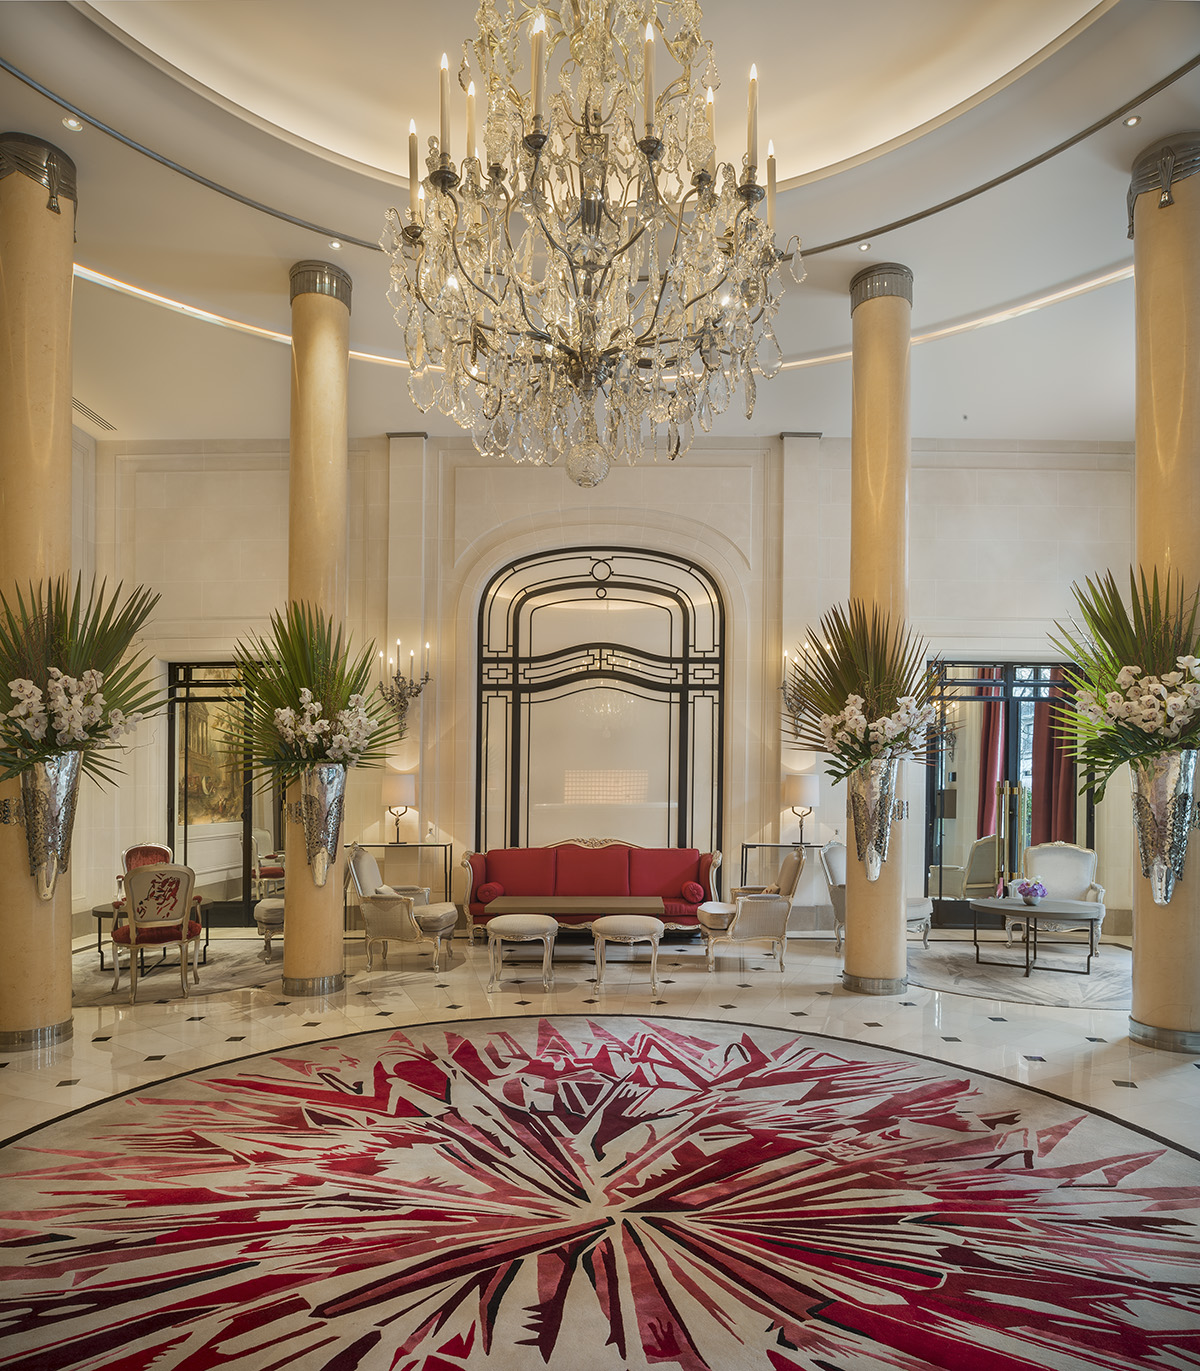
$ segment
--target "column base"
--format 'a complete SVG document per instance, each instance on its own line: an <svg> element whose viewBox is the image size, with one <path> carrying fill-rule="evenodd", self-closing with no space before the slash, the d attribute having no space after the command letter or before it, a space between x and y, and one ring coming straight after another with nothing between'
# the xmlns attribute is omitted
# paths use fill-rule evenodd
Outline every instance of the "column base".
<svg viewBox="0 0 1200 1371"><path fill-rule="evenodd" d="M333 975L310 978L294 978L284 977L282 983L283 994L296 997L308 997L325 996L345 990L345 976L343 972Z"/></svg>
<svg viewBox="0 0 1200 1371"><path fill-rule="evenodd" d="M896 978L880 978L862 977L844 971L842 975L843 987L851 992L872 995L888 995L901 993L907 989L908 983L906 977Z"/></svg>
<svg viewBox="0 0 1200 1371"><path fill-rule="evenodd" d="M1132 1041L1161 1050L1194 1055L1200 1055L1200 1031L1188 1030L1178 1030L1144 1024L1130 1017L1129 1022L1129 1034Z"/></svg>
<svg viewBox="0 0 1200 1371"><path fill-rule="evenodd" d="M73 1034L73 1020L69 1019L59 1023L31 1029L0 1030L0 1051L7 1052L42 1049L71 1038Z"/></svg>

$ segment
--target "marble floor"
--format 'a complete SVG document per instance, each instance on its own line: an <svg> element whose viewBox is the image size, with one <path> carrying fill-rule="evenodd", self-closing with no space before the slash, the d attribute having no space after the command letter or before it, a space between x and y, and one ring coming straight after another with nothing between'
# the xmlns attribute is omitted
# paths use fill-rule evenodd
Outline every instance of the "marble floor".
<svg viewBox="0 0 1200 1371"><path fill-rule="evenodd" d="M487 949L458 938L448 967L435 977L427 952L393 945L390 963L368 972L360 943L347 941L347 989L326 999L292 999L282 994L280 953L264 972L272 977L264 987L205 995L203 981L185 1001L172 981L165 1001L75 1009L73 1038L50 1050L0 1055L0 1138L6 1138L86 1106L184 1072L302 1043L415 1023L574 1012L688 1017L793 1029L892 1048L981 1071L1068 1099L1190 1147L1200 1130L1200 1058L1140 1047L1129 1041L1125 1011L1054 1008L915 988L893 996L869 997L844 992L833 940L791 939L783 976L766 955L723 955L710 976L698 941L665 942L660 955L660 994L651 995L645 948L610 947L606 985L594 987L591 942L559 940L554 988L543 991L535 946L513 945L506 955L507 976L496 993L487 994ZM76 958L95 958L94 946L77 948ZM222 955L216 938L209 959Z"/></svg>

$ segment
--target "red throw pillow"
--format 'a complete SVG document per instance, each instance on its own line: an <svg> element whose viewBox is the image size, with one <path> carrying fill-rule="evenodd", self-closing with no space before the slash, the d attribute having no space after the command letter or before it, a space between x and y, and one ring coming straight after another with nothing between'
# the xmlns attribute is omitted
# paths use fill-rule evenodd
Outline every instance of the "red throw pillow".
<svg viewBox="0 0 1200 1371"><path fill-rule="evenodd" d="M498 882L485 882L479 886L475 893L478 901L485 905L504 894L504 887Z"/></svg>
<svg viewBox="0 0 1200 1371"><path fill-rule="evenodd" d="M696 881L687 881L682 884L681 892L683 899L691 903L698 904L705 899L705 889Z"/></svg>

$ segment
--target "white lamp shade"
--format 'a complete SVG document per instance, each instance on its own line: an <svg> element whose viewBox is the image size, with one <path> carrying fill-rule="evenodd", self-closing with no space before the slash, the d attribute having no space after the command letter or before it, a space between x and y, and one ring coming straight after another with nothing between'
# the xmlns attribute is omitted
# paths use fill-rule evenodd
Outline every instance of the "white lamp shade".
<svg viewBox="0 0 1200 1371"><path fill-rule="evenodd" d="M792 773L785 775L783 786L783 806L796 809L817 807L820 799L820 780L818 772Z"/></svg>
<svg viewBox="0 0 1200 1371"><path fill-rule="evenodd" d="M413 807L416 803L416 774L390 771L385 773L383 780L383 804L387 809Z"/></svg>

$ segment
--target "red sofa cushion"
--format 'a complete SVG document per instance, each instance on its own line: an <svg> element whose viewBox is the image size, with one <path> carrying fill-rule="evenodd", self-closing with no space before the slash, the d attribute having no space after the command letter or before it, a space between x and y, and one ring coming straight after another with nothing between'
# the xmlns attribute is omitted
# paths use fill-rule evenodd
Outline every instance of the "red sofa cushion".
<svg viewBox="0 0 1200 1371"><path fill-rule="evenodd" d="M502 884L506 893L512 896L549 896L555 894L556 849L538 848L490 849L487 854L487 881Z"/></svg>
<svg viewBox="0 0 1200 1371"><path fill-rule="evenodd" d="M629 895L629 848L622 844L596 849L567 844L557 847L557 866L554 894L564 896L610 895L623 897Z"/></svg>
<svg viewBox="0 0 1200 1371"><path fill-rule="evenodd" d="M682 896L688 903L698 904L706 899L704 888L696 881L685 881L682 886Z"/></svg>
<svg viewBox="0 0 1200 1371"><path fill-rule="evenodd" d="M505 894L503 885L498 882L492 881L481 884L475 892L478 902L485 905Z"/></svg>
<svg viewBox="0 0 1200 1371"><path fill-rule="evenodd" d="M660 896L666 899L681 899L683 882L697 880L700 854L698 849L644 849L630 848L630 863L629 894L635 896Z"/></svg>

